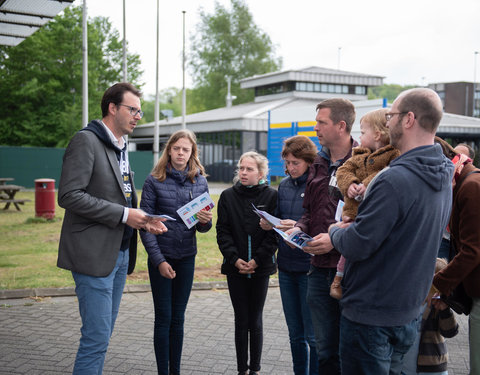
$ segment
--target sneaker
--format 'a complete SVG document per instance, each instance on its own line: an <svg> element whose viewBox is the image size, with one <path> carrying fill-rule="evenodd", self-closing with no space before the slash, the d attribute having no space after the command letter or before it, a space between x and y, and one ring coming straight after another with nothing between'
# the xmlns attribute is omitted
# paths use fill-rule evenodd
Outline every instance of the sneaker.
<svg viewBox="0 0 480 375"><path fill-rule="evenodd" d="M342 276L335 276L330 288L330 295L331 297L336 299L339 300L342 298L342 289L341 284Z"/></svg>

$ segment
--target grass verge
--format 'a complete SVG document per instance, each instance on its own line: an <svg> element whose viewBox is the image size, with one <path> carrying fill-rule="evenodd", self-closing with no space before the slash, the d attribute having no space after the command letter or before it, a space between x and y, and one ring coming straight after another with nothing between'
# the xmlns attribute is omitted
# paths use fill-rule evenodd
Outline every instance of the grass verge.
<svg viewBox="0 0 480 375"><path fill-rule="evenodd" d="M21 191L15 197L21 199L30 199L32 202L26 202L21 211L17 211L14 207L4 210L0 206L0 289L15 289L61 287L74 286L71 272L56 267L58 245L64 210L56 204L55 219L47 220L35 217L34 191ZM196 261L195 281L209 281L224 280L224 276L219 273L222 258L217 246L215 226L216 220L216 209L214 209L213 227L208 233L197 233L198 253ZM126 279L128 284L148 283L147 260L147 253L139 240L136 268L133 274ZM212 194L212 199L217 202L219 197Z"/></svg>

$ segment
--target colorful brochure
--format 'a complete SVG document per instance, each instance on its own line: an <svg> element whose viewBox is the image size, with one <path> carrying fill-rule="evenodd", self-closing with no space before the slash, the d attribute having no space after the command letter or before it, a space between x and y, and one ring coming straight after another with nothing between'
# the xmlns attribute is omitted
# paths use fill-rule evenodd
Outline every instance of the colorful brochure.
<svg viewBox="0 0 480 375"><path fill-rule="evenodd" d="M208 192L206 192L191 201L177 210L178 214L185 224L189 229L195 225L199 221L196 214L202 210L209 211L215 206Z"/></svg>
<svg viewBox="0 0 480 375"><path fill-rule="evenodd" d="M285 241L301 249L307 245L307 243L313 239L312 237L302 231L297 231L289 235L288 235L284 232L276 228L273 228Z"/></svg>

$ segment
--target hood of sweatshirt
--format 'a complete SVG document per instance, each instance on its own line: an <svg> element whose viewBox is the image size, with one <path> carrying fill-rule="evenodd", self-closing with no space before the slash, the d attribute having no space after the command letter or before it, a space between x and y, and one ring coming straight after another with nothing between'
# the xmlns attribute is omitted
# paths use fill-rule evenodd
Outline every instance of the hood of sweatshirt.
<svg viewBox="0 0 480 375"><path fill-rule="evenodd" d="M85 127L79 131L90 131L94 133L107 147L114 150L118 158L120 158L120 153L123 151L113 143L103 124L98 120L93 120ZM126 143L124 148L125 150Z"/></svg>
<svg viewBox="0 0 480 375"><path fill-rule="evenodd" d="M453 164L448 158L444 156L440 145L436 144L435 145L421 146L413 149L393 160L390 165L390 168L394 168L397 166L401 166L409 170L416 175L435 191L441 191L446 185L451 186L454 168Z"/></svg>

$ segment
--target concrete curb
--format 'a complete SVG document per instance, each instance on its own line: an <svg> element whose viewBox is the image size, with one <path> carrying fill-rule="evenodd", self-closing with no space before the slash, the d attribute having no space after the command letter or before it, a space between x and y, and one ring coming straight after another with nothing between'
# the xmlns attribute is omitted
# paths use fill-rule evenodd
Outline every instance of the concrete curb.
<svg viewBox="0 0 480 375"><path fill-rule="evenodd" d="M0 290L0 300L13 299L17 299L33 297L52 297L75 296L75 287L62 287L60 288L42 288L24 289ZM228 289L227 281L213 281L211 282L194 282L192 289L193 290ZM138 293L149 292L151 291L150 284L127 284L124 289L124 293ZM278 279L270 279L269 284L270 287L279 287Z"/></svg>

